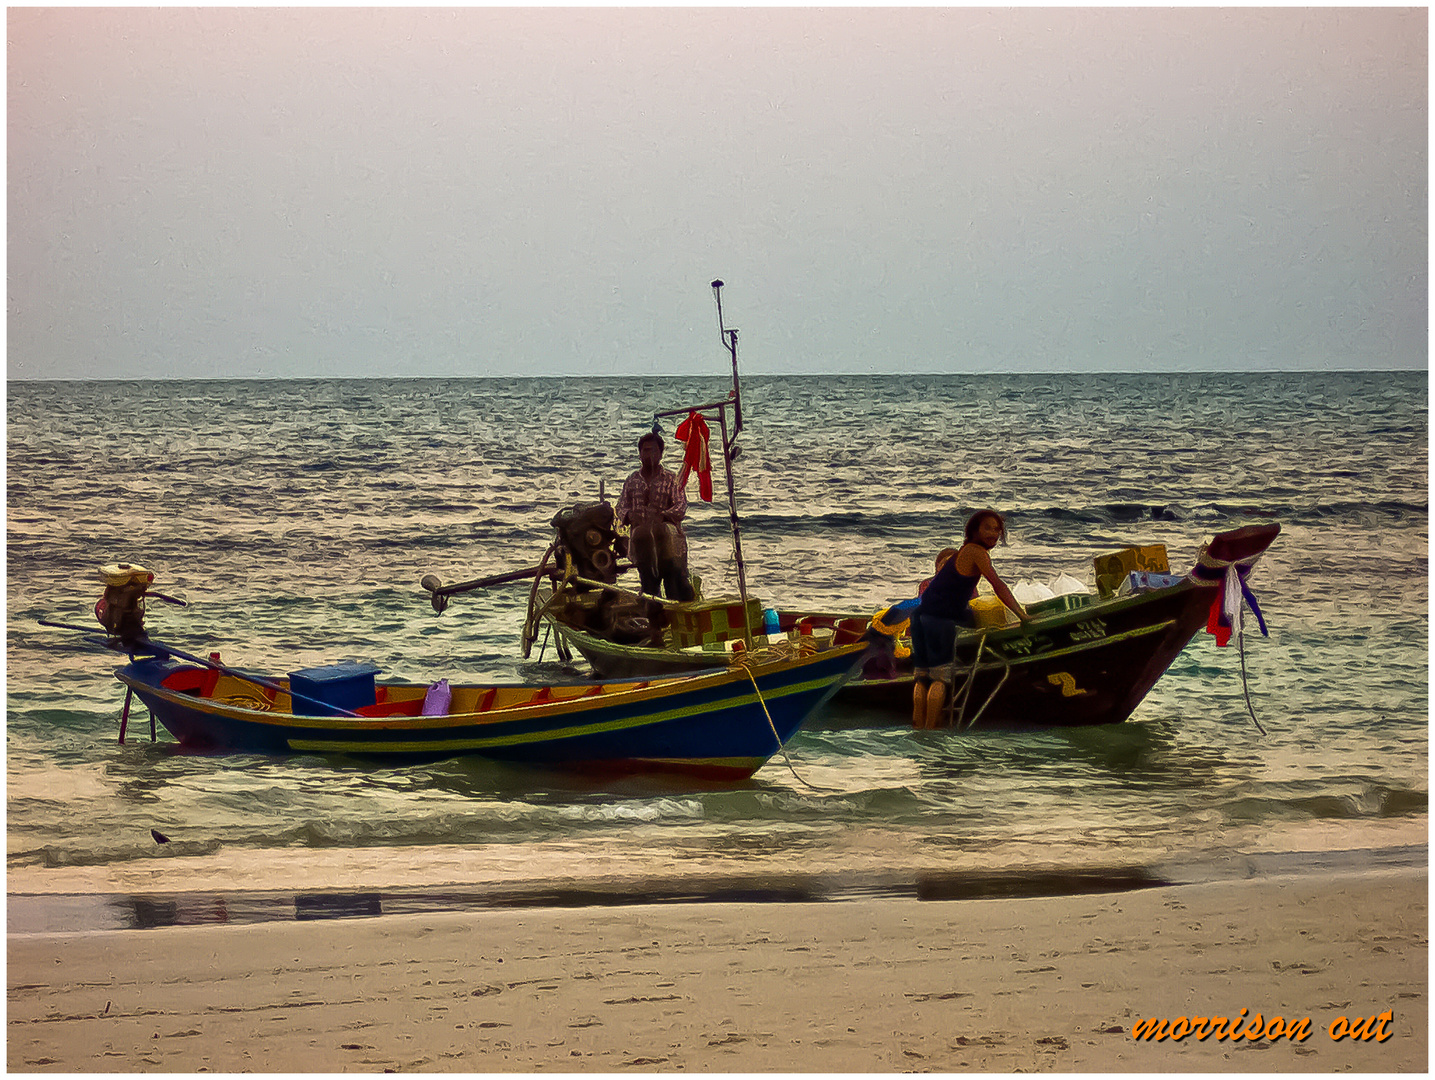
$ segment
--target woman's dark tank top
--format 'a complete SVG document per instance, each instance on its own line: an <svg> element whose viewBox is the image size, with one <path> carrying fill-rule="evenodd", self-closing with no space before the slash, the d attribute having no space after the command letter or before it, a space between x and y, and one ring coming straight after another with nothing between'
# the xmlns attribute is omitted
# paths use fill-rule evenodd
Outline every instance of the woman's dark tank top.
<svg viewBox="0 0 1435 1080"><path fill-rule="evenodd" d="M922 595L919 610L921 614L937 616L950 619L958 619L967 608L980 579L980 574L969 576L958 573L955 568L957 560L955 555L938 571Z"/></svg>

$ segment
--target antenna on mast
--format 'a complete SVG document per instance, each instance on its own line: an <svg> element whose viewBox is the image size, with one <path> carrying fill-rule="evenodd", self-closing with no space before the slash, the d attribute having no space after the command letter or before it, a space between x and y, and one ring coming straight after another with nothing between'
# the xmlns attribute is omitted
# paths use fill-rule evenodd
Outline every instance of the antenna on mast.
<svg viewBox="0 0 1435 1080"><path fill-rule="evenodd" d="M717 307L720 338L731 355L733 382L730 398L734 404L734 425L730 437L735 439L742 429L743 425L737 358L737 342L738 330L725 328L723 317L721 293L724 283L721 279L717 279L711 282Z"/></svg>

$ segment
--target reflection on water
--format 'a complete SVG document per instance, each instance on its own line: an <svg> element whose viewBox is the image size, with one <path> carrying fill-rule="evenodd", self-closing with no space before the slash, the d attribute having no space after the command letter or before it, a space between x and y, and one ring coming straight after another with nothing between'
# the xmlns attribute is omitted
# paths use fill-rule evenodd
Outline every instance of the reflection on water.
<svg viewBox="0 0 1435 1080"><path fill-rule="evenodd" d="M1118 786L1187 788L1204 786L1230 767L1219 748L1192 746L1182 741L1173 724L1130 723L1023 733L979 731L956 734L940 731L910 732L915 760L921 775L935 779L958 780L980 776L985 783L1002 776L1014 779L1039 775L1056 783L1077 781Z"/></svg>
<svg viewBox="0 0 1435 1080"><path fill-rule="evenodd" d="M688 903L752 904L840 902L861 899L913 899L927 901L960 901L1084 895L1229 880L1309 874L1364 874L1428 866L1427 848L1413 845L1381 849L1232 855L1198 861L1100 866L1081 869L1025 869L1005 871L921 872L906 876L885 871L858 874L740 873L635 881L597 881L580 888L561 886L513 886L489 889L447 888L357 892L327 891L290 894L245 893L90 897L11 895L7 914L9 934L61 933L194 926L238 925L280 921L308 921L523 908L569 908Z"/></svg>
<svg viewBox="0 0 1435 1080"><path fill-rule="evenodd" d="M376 916L383 914L382 897L376 893L348 894L326 894L295 895L294 902L294 917L300 921Z"/></svg>
<svg viewBox="0 0 1435 1080"><path fill-rule="evenodd" d="M928 900L1008 899L1128 891L1174 884L1144 868L1131 867L1100 870L1050 872L1033 871L960 875L928 874L919 877L916 884L918 898Z"/></svg>
<svg viewBox="0 0 1435 1080"><path fill-rule="evenodd" d="M223 924L231 922L226 898L220 896L187 896L172 899L130 898L113 903L116 911L120 913L125 927L139 929L174 926Z"/></svg>

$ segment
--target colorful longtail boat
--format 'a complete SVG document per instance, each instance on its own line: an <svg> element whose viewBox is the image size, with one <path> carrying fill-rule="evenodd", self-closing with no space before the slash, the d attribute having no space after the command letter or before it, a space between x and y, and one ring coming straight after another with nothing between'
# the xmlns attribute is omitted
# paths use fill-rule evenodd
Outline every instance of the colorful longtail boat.
<svg viewBox="0 0 1435 1080"><path fill-rule="evenodd" d="M707 673L648 681L545 686L488 684L445 687L447 702L425 684L374 681L374 668L346 664L296 671L286 678L255 677L232 669L175 659L174 650L152 644L136 646L159 654L134 658L114 674L183 746L201 750L382 756L389 759L431 760L460 755L614 775L657 772L724 780L748 778L776 754L809 716L861 667L865 643L808 654L755 654ZM424 715L426 702L432 711L436 696L444 707L438 714Z"/></svg>

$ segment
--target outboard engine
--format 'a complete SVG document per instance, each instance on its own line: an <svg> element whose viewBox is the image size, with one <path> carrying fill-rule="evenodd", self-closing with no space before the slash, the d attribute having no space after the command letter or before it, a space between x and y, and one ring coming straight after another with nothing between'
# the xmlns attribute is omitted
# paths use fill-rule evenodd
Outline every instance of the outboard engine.
<svg viewBox="0 0 1435 1080"><path fill-rule="evenodd" d="M96 604L94 610L96 617L112 638L117 638L125 648L133 648L147 640L144 624L146 591L154 581L154 574L143 567L126 563L119 563L103 566L98 574L106 586L105 592Z"/></svg>
<svg viewBox="0 0 1435 1080"><path fill-rule="evenodd" d="M552 520L551 525L556 529L561 561L562 553L571 557L578 576L613 584L618 578L617 565L615 517L613 506L605 500L594 504L578 505L561 510Z"/></svg>

